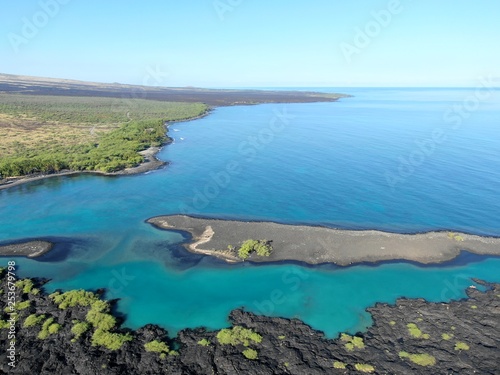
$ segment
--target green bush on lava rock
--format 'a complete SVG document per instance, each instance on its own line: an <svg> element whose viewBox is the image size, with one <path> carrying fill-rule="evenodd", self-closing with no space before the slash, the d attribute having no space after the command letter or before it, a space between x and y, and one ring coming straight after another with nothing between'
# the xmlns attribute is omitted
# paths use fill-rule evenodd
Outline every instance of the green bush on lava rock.
<svg viewBox="0 0 500 375"><path fill-rule="evenodd" d="M87 322L74 321L73 323L74 323L73 327L71 328L71 332L75 335L74 338L74 339L78 339L79 338L90 328L90 324Z"/></svg>
<svg viewBox="0 0 500 375"><path fill-rule="evenodd" d="M222 329L216 336L220 344L225 345L237 345L242 344L245 346L249 346L250 342L259 343L262 341L262 336L250 329L247 329L240 326L235 326L230 329Z"/></svg>
<svg viewBox="0 0 500 375"><path fill-rule="evenodd" d="M57 324L59 323L54 323L54 318L50 317L43 323L42 328L37 337L42 340L46 339L49 335L57 333L61 329L61 325Z"/></svg>
<svg viewBox="0 0 500 375"><path fill-rule="evenodd" d="M333 367L336 369L346 369L346 364L343 362L339 361L335 361L333 364Z"/></svg>
<svg viewBox="0 0 500 375"><path fill-rule="evenodd" d="M115 327L117 322L115 317L107 312L111 311L108 301L96 300L91 305L91 307L86 316L86 320L90 323L97 329L108 331Z"/></svg>
<svg viewBox="0 0 500 375"><path fill-rule="evenodd" d="M197 343L202 346L209 346L211 344L209 340L205 338L202 339L197 342Z"/></svg>
<svg viewBox="0 0 500 375"><path fill-rule="evenodd" d="M432 366L436 364L436 360L434 356L431 355L426 353L416 354L411 354L403 351L399 353L399 357L402 358L407 358L412 362L418 365L423 366Z"/></svg>
<svg viewBox="0 0 500 375"><path fill-rule="evenodd" d="M352 351L355 349L362 349L365 347L364 342L362 338L357 336L351 336L347 334L343 333L342 332L340 339L342 341L346 343L344 345L347 351Z"/></svg>
<svg viewBox="0 0 500 375"><path fill-rule="evenodd" d="M251 254L255 252L259 256L270 256L272 249L272 247L269 240L254 240L250 239L245 241L238 250L238 257L244 260L248 258Z"/></svg>
<svg viewBox="0 0 500 375"><path fill-rule="evenodd" d="M241 353L248 359L254 360L258 358L258 353L256 350L249 348L247 348Z"/></svg>
<svg viewBox="0 0 500 375"><path fill-rule="evenodd" d="M171 352L169 347L166 343L156 340L144 344L145 350L148 352L167 353Z"/></svg>
<svg viewBox="0 0 500 375"><path fill-rule="evenodd" d="M26 294L30 293L35 295L39 294L39 289L35 288L34 289L34 284L32 280L30 279L20 279L22 280L18 280L15 284L16 288L21 289L22 293Z"/></svg>
<svg viewBox="0 0 500 375"><path fill-rule="evenodd" d="M467 343L461 342L456 342L454 349L458 351L459 350L468 350L470 349L469 345L465 344Z"/></svg>
<svg viewBox="0 0 500 375"><path fill-rule="evenodd" d="M45 315L30 314L25 320L23 324L23 327L26 328L39 324L45 319Z"/></svg>
<svg viewBox="0 0 500 375"><path fill-rule="evenodd" d="M407 326L409 333L412 337L416 338L429 339L430 337L430 335L421 331L416 324L412 323L408 323Z"/></svg>
<svg viewBox="0 0 500 375"><path fill-rule="evenodd" d="M365 373L373 373L375 370L376 369L372 366L373 365L356 363L354 366L357 371Z"/></svg>
<svg viewBox="0 0 500 375"><path fill-rule="evenodd" d="M110 350L118 350L124 343L133 339L129 333L123 334L117 333L113 333L100 329L96 329L92 337L91 341L93 346L102 346Z"/></svg>
<svg viewBox="0 0 500 375"><path fill-rule="evenodd" d="M69 307L81 306L83 307L88 306L95 302L99 300L98 296L94 293L82 290L74 290L63 293L56 292L49 295L50 298L57 304L60 309L65 309Z"/></svg>

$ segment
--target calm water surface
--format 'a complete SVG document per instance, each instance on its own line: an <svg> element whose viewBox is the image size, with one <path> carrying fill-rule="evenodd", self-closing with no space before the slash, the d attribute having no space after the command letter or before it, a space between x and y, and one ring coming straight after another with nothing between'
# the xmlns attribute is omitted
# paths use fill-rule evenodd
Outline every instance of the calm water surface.
<svg viewBox="0 0 500 375"><path fill-rule="evenodd" d="M500 236L500 137L498 127L500 116L499 91L491 91L483 101L475 103L474 89L346 89L342 91L356 96L334 103L276 104L242 107L218 108L210 116L196 121L171 125L170 134L176 141L162 150L159 157L171 163L165 169L138 176L111 178L96 176L61 177L28 184L0 192L0 240L8 241L37 237L49 238L59 242L55 250L39 260L18 259L20 276L42 276L52 278L46 289L108 288L108 298L120 298L119 311L127 315L126 325L135 328L148 323L157 323L174 332L186 327L204 326L218 328L225 326L228 311L241 306L258 313L299 318L330 336L345 330L353 332L370 325L370 318L363 309L377 301L392 302L399 296L422 297L434 301L464 297L463 289L471 283L470 276L500 282L500 259L482 258L443 267L421 267L406 263L340 268L329 266L310 268L290 264L260 266L223 264L218 261L185 253L179 244L185 239L181 234L156 230L143 222L151 216L181 212L223 218L266 220L359 229L373 228L395 232L416 232L442 229Z"/></svg>

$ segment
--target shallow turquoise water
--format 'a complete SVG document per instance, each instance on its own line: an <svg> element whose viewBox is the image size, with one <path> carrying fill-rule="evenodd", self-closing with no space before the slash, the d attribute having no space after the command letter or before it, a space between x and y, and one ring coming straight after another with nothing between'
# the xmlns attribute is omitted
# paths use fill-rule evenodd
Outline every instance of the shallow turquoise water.
<svg viewBox="0 0 500 375"><path fill-rule="evenodd" d="M165 148L159 156L171 163L167 168L144 175L115 178L88 176L53 178L0 192L0 239L9 240L36 237L51 237L63 244L41 261L18 259L20 276L36 275L54 279L46 288L108 288L109 298L120 298L119 311L127 315L126 325L135 328L147 323L159 323L173 332L185 327L205 326L217 329L225 325L228 311L243 306L252 311L286 317L298 317L331 336L342 330L357 331L371 322L363 309L377 301L392 302L399 296L422 297L435 301L464 297L463 289L471 283L470 276L500 282L500 259L484 258L479 262L447 267L420 267L409 264L386 264L375 267L359 266L340 269L333 267L304 268L296 265L236 266L188 254L178 247L183 238L179 233L158 231L143 222L153 215L185 212L219 217L330 225L334 227L375 228L398 232L413 232L435 229L446 229L499 236L500 138L497 127L500 111L498 90L494 92L457 125L443 118L448 110L473 94L474 90L376 89L355 89L356 97L333 103L263 105L247 107L220 108L204 119L170 126L175 143ZM434 131L440 131L444 138L438 143L428 143ZM412 156L416 162L410 174L406 163Z"/></svg>

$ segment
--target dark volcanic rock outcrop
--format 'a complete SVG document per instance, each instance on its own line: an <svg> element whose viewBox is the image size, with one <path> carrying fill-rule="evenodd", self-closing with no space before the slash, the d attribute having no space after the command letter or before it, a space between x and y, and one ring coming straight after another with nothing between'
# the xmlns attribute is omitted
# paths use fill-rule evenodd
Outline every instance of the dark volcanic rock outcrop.
<svg viewBox="0 0 500 375"><path fill-rule="evenodd" d="M15 368L10 367L5 349L0 355L0 373L19 374L244 374L356 374L365 373L388 374L499 374L500 370L497 360L500 341L500 285L494 284L485 293L471 287L467 291L469 299L447 303L431 303L418 299L399 299L395 305L378 304L369 309L375 324L365 332L354 336L343 334L337 339L330 340L300 321L260 316L241 310L235 310L230 314L231 329L212 332L201 329L181 331L175 339L169 339L163 329L153 325L148 325L136 331L127 331L133 337L116 350L92 344L96 329L90 329L77 339L71 329L77 321L84 322L88 317L89 306L79 306L62 309L45 293L18 286L15 293L17 301L26 304L17 307ZM0 334L0 345L6 349L10 343L7 299L9 286L3 270L1 308L3 313ZM44 339L39 338L43 323L24 328L27 316L45 314L44 320L51 317L61 328ZM146 351L144 345L155 340L169 346L169 352ZM118 326L110 331L117 334L127 333Z"/></svg>

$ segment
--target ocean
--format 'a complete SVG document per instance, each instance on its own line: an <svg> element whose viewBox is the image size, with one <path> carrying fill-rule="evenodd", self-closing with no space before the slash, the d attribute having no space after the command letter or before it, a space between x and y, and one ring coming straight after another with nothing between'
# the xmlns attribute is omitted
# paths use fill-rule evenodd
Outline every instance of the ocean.
<svg viewBox="0 0 500 375"><path fill-rule="evenodd" d="M445 265L421 266L401 261L341 268L330 265L308 267L296 264L232 265L186 252L180 244L187 239L181 233L156 230L144 222L151 216L182 213L241 220L259 220L354 229L378 229L392 232L411 233L433 230L447 230L500 237L500 132L500 91L480 86L473 88L436 89L418 88L376 88L320 89L354 95L334 103L270 104L217 108L206 118L170 125L169 134L175 141L160 152L159 157L169 162L165 168L142 175L115 177L84 175L51 178L0 191L0 240L4 242L29 238L49 238L58 243L54 251L36 260L17 258L19 277L32 276L51 278L45 290L80 288L107 288L108 298L119 298L118 311L125 316L125 326L136 328L148 323L157 323L175 334L179 329L203 326L213 329L228 326L227 314L240 306L256 313L301 319L331 338L344 330L353 333L372 323L364 309L377 302L393 303L398 297L422 297L434 302L462 298L473 277L500 283L500 257L464 257Z"/></svg>

